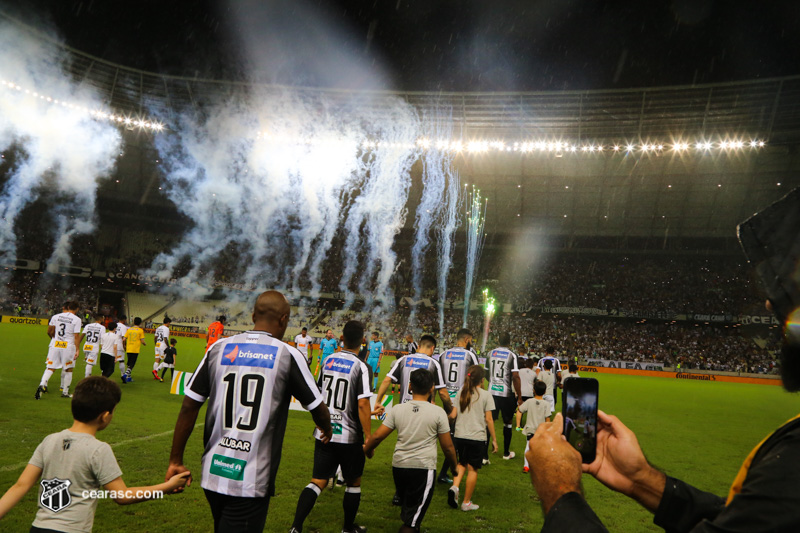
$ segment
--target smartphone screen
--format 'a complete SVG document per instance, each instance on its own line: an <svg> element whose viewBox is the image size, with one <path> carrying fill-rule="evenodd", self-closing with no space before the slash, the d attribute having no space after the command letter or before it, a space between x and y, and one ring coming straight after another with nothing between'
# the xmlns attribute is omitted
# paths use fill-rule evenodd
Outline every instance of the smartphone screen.
<svg viewBox="0 0 800 533"><path fill-rule="evenodd" d="M595 460L597 433L597 416L599 385L597 380L593 378L569 378L563 384L563 396L562 411L564 422L564 434L568 442L581 454L583 463L589 464Z"/></svg>

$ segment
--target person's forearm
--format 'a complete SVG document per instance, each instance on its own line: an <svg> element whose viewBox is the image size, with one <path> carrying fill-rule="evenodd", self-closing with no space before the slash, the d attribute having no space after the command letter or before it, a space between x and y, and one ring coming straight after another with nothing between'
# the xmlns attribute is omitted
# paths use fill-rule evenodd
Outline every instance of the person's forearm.
<svg viewBox="0 0 800 533"><path fill-rule="evenodd" d="M331 426L330 413L327 406L324 402L319 404L316 408L311 411L312 418L317 427L318 427L325 433L330 433L332 430Z"/></svg>
<svg viewBox="0 0 800 533"><path fill-rule="evenodd" d="M634 484L631 490L627 495L653 513L657 510L664 494L666 482L666 475L650 465L649 468L634 480Z"/></svg>
<svg viewBox="0 0 800 533"><path fill-rule="evenodd" d="M371 428L371 407L369 404L369 398L367 401L363 403L359 402L359 416L362 427L365 442L369 439L372 433Z"/></svg>
<svg viewBox="0 0 800 533"><path fill-rule="evenodd" d="M183 464L183 456L186 445L195 425L201 404L194 406L187 402L198 403L188 398L185 398L176 423L173 438L173 442L170 457L170 464Z"/></svg>
<svg viewBox="0 0 800 533"><path fill-rule="evenodd" d="M122 505L129 505L163 497L163 495L168 494L169 484L165 482L157 485L142 487L127 487L121 497L114 498L115 503Z"/></svg>
<svg viewBox="0 0 800 533"><path fill-rule="evenodd" d="M514 373L512 377L513 386L516 396L517 400L521 398L521 381L518 373Z"/></svg>
<svg viewBox="0 0 800 533"><path fill-rule="evenodd" d="M439 393L445 412L449 414L452 412L453 407L452 402L450 398L446 388L441 388L443 389L439 389Z"/></svg>
<svg viewBox="0 0 800 533"><path fill-rule="evenodd" d="M389 387L389 383L391 383L391 378L387 376L383 381L380 386L376 395L376 400L375 405L381 405L384 396Z"/></svg>
<svg viewBox="0 0 800 533"><path fill-rule="evenodd" d="M0 519L12 509L25 495L28 489L18 483L14 483L0 499Z"/></svg>
<svg viewBox="0 0 800 533"><path fill-rule="evenodd" d="M443 451L450 465L451 470L455 471L457 468L458 461L456 452L454 447L452 443L448 446L443 448Z"/></svg>

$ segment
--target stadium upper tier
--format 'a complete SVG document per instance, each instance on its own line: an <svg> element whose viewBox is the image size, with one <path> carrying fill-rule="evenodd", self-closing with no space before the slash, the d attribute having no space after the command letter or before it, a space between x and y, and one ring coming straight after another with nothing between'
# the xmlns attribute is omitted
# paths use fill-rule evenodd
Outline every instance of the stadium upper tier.
<svg viewBox="0 0 800 533"><path fill-rule="evenodd" d="M769 140L771 144L796 141L800 132L800 76L730 83L617 90L558 91L542 92L433 92L355 91L281 86L233 81L162 75L119 65L65 46L39 31L0 11L0 17L28 31L42 42L66 55L67 71L75 78L97 89L113 112L136 116L155 114L164 117L183 108L196 108L239 91L248 93L257 98L288 92L310 101L327 102L329 111L356 107L380 113L402 100L417 108L422 116L448 115L456 139L462 141L501 138L520 140L628 140L634 142L654 137L668 141L679 135L746 134Z"/></svg>

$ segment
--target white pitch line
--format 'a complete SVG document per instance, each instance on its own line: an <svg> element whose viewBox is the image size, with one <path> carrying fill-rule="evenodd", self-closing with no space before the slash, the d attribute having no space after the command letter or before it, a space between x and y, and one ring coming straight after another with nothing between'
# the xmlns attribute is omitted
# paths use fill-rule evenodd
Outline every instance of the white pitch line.
<svg viewBox="0 0 800 533"><path fill-rule="evenodd" d="M112 449L121 446L137 442L149 440L173 434L174 430L170 430L165 432L128 439L111 444ZM7 465L0 468L0 472L5 472L12 471L24 468L28 464L27 460L26 462L19 463L12 465ZM200 423L195 426L196 428L203 427L205 423Z"/></svg>

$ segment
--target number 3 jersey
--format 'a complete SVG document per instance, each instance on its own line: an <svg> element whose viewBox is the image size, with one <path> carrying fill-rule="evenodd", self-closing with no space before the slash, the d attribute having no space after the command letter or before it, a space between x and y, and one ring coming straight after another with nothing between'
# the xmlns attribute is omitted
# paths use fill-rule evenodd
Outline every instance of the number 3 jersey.
<svg viewBox="0 0 800 533"><path fill-rule="evenodd" d="M509 348L498 347L491 351L486 360L486 368L488 373L489 391L493 396L509 397L514 395L512 384L513 373L519 373L517 357Z"/></svg>
<svg viewBox="0 0 800 533"><path fill-rule="evenodd" d="M479 365L477 356L471 351L465 348L455 347L446 351L440 355L439 362L442 369L445 384L451 398L455 398L458 392L463 385L470 366Z"/></svg>
<svg viewBox="0 0 800 533"><path fill-rule="evenodd" d="M363 443L363 430L359 416L358 401L364 398L371 398L369 374L366 364L359 360L354 353L347 351L342 351L331 355L325 359L319 376L318 383L322 393L322 397L329 409L331 416L332 435L331 442L348 444ZM314 434L315 438L321 439L321 432L316 428Z"/></svg>
<svg viewBox="0 0 800 533"><path fill-rule="evenodd" d="M205 420L202 483L203 488L222 494L241 497L261 497L274 494L274 485L280 459L290 400L293 395L307 410L315 409L323 400L303 355L297 350L265 332L251 331L223 339L210 347L194 373L185 391L186 396L198 402L209 401Z"/></svg>

